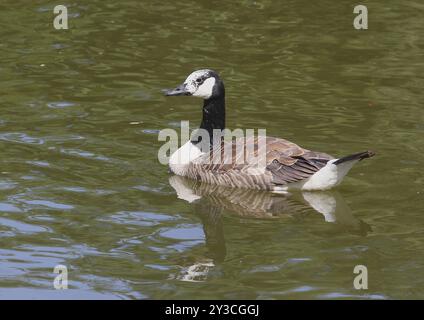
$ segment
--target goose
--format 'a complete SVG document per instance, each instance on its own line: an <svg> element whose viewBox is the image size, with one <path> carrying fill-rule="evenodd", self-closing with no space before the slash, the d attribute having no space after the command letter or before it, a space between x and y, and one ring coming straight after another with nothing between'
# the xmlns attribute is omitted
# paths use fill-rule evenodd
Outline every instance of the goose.
<svg viewBox="0 0 424 320"><path fill-rule="evenodd" d="M339 184L354 164L364 159L374 156L374 151L364 151L337 158L322 152L311 151L285 139L272 137L264 137L266 162L257 163L253 161L241 163L237 159L239 150L246 150L248 145L258 146L258 137L242 137L226 142L222 137L215 135L216 131L225 133L225 91L224 84L218 73L210 69L201 69L191 73L182 84L173 89L165 90L165 96L191 96L203 99L203 113L200 129L209 134L207 136L194 134L191 138L170 156L169 161L170 172L179 175L209 183L238 188L246 188L285 193L289 190L296 189L308 191L331 189ZM229 157L224 154L219 163L210 160L216 156L223 154L223 150L229 147L231 151ZM209 148L202 147L206 141ZM254 149L246 152L255 153ZM239 148L241 144L244 148Z"/></svg>

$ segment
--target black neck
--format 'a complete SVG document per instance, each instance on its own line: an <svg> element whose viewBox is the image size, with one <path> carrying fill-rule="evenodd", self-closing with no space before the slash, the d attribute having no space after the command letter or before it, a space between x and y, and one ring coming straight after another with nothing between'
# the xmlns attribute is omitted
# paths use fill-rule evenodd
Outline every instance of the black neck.
<svg viewBox="0 0 424 320"><path fill-rule="evenodd" d="M200 127L200 128L208 131L210 137L212 137L214 129L225 130L225 99L224 95L219 97L204 100L202 121Z"/></svg>
<svg viewBox="0 0 424 320"><path fill-rule="evenodd" d="M202 121L200 127L208 132L210 141L209 142L211 148L213 144L213 138L214 130L219 130L221 131L225 129L225 95L221 95L205 100L204 100ZM200 142L198 138L191 139L194 144L196 144Z"/></svg>

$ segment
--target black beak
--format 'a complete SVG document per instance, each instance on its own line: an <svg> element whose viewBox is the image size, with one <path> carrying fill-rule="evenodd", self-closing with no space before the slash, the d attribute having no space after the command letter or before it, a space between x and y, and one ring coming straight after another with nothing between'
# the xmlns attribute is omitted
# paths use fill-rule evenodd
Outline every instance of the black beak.
<svg viewBox="0 0 424 320"><path fill-rule="evenodd" d="M165 95L168 96L180 96L184 95L187 96L191 95L191 93L187 91L186 86L185 84L181 84L181 85L177 87L174 89L164 90Z"/></svg>

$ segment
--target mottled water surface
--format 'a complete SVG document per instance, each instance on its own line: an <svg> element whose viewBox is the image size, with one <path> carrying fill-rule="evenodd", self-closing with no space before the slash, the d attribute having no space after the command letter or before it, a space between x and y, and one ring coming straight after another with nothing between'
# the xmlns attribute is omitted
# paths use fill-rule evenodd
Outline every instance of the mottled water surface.
<svg viewBox="0 0 424 320"><path fill-rule="evenodd" d="M1 1L0 10L0 298L189 299L221 298L226 299L415 299L424 298L424 142L424 26L422 1L361 1L369 8L369 31L357 31L352 27L354 1L195 1L180 2L152 1L75 0L64 3L70 11L69 30L55 30L52 25L54 1ZM201 119L200 100L192 98L164 98L160 90L179 84L193 70L206 67L217 69L225 80L227 96L227 125L231 128L266 128L269 135L287 138L307 148L340 156L368 149L377 151L377 157L359 163L340 187L331 192L282 195L218 188L170 176L157 159L159 129L178 128L180 120L189 120L194 129ZM54 266L61 264L69 268L69 290L53 290ZM354 265L368 266L369 289L360 291L353 289Z"/></svg>

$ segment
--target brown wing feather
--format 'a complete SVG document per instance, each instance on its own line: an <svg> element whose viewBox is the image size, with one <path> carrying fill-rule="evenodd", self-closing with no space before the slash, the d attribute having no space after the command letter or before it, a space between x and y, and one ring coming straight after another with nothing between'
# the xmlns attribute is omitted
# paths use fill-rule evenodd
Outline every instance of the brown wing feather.
<svg viewBox="0 0 424 320"><path fill-rule="evenodd" d="M283 185L289 183L305 180L325 166L328 161L334 158L328 154L310 151L294 144L286 140L274 138L275 142L271 144L272 148L271 150L267 149L268 152L271 152L268 162L267 169L273 175L273 183Z"/></svg>
<svg viewBox="0 0 424 320"><path fill-rule="evenodd" d="M246 180L251 184L256 182L262 185L261 188L265 188L265 184L281 185L306 179L323 167L332 157L326 154L310 151L299 146L287 140L278 138L266 137L266 167L261 169L265 171L261 177L253 176ZM218 184L230 184L226 182L238 176L244 178L248 175L249 169L257 165L256 163L249 163L245 161L250 155L257 156L258 148L258 137L252 137L250 138L240 138L236 139L232 142L222 142L221 148L216 148L209 153L194 161L190 175L199 179L212 182L223 182ZM224 148L228 148L229 151L224 152ZM202 178L202 173L208 175ZM219 162L213 160L219 158ZM245 147L250 144L249 148Z"/></svg>

